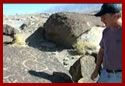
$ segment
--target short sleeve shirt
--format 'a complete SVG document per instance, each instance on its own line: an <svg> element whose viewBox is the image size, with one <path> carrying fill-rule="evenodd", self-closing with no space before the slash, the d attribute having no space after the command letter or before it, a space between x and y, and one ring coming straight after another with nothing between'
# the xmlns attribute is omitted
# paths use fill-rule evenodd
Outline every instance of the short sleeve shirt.
<svg viewBox="0 0 125 86"><path fill-rule="evenodd" d="M105 29L104 29L102 38L100 44L101 48L105 49L104 50L103 62L103 66L105 69L116 70L121 69L122 67L122 28L118 28L110 29L112 28L107 28Z"/></svg>

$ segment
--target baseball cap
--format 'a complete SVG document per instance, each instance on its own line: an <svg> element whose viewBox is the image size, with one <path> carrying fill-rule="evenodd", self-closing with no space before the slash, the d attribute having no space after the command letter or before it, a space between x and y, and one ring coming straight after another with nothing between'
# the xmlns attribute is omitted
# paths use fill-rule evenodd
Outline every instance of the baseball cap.
<svg viewBox="0 0 125 86"><path fill-rule="evenodd" d="M121 8L120 4L103 4L100 11L94 15L98 17L103 15L107 13L120 13L121 9Z"/></svg>

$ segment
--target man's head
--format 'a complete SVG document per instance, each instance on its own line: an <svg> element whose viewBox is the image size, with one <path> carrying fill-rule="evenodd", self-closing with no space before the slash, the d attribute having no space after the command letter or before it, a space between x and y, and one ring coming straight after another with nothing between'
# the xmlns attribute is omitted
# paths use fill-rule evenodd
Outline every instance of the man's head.
<svg viewBox="0 0 125 86"><path fill-rule="evenodd" d="M96 14L94 15L97 17L101 17L101 21L107 26L109 26L109 27L114 25L118 23L120 18L121 18L121 8L120 4L103 4L100 11Z"/></svg>

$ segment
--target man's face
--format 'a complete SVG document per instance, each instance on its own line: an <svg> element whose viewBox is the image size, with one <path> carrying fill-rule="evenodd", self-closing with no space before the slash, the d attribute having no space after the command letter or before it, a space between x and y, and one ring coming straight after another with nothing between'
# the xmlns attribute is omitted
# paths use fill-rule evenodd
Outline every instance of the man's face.
<svg viewBox="0 0 125 86"><path fill-rule="evenodd" d="M109 13L105 14L101 16L101 20L105 25L110 27L111 26L117 21L118 17L114 14L107 14Z"/></svg>
<svg viewBox="0 0 125 86"><path fill-rule="evenodd" d="M107 26L109 26L111 24L112 20L112 16L109 14L105 14L101 16L101 21Z"/></svg>

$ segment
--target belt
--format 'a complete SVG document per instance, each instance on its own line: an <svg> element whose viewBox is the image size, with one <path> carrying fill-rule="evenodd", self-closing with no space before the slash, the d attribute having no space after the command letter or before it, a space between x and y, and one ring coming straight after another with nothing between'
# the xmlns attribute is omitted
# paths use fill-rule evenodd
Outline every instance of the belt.
<svg viewBox="0 0 125 86"><path fill-rule="evenodd" d="M106 72L111 73L115 73L122 72L122 70L112 70L106 69Z"/></svg>

